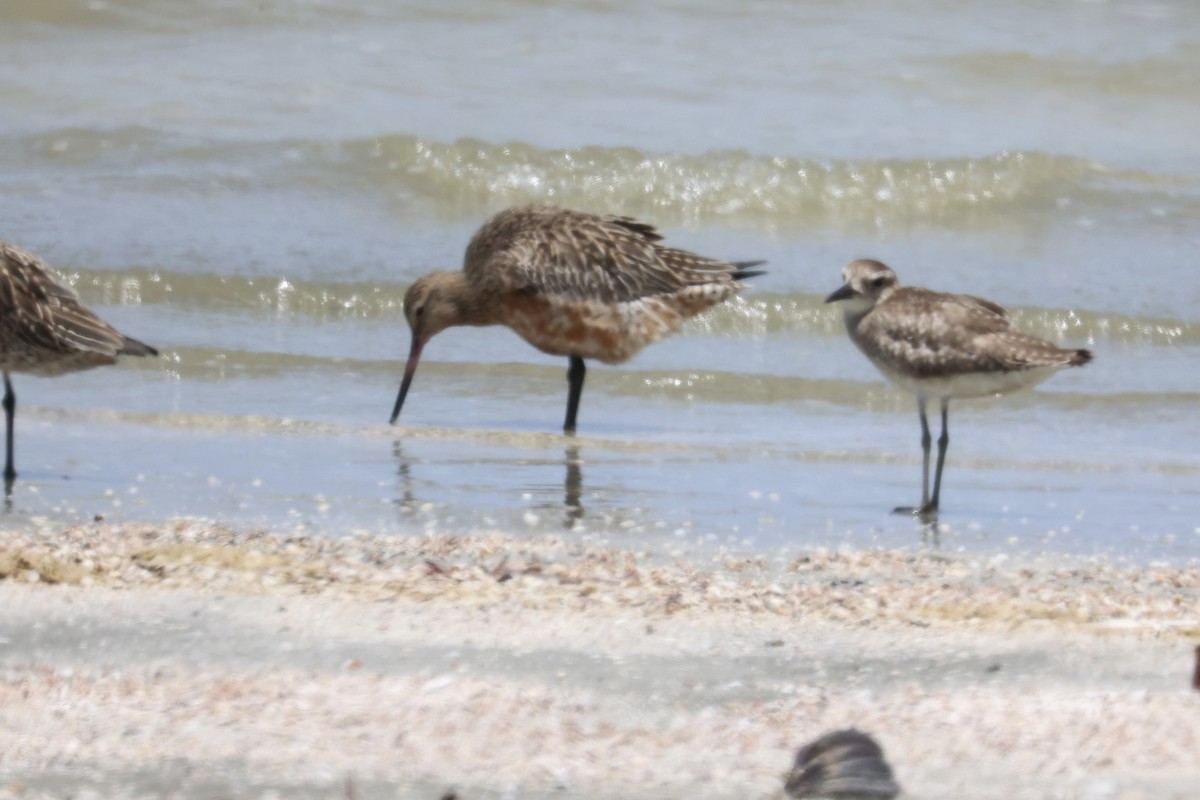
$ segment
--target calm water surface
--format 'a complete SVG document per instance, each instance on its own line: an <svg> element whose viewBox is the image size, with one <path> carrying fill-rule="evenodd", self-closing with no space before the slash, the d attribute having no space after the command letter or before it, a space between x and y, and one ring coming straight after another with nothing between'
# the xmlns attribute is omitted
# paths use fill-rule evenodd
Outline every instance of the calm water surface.
<svg viewBox="0 0 1200 800"><path fill-rule="evenodd" d="M978 14L935 0L898 3L864 17L852 3L701 2L473 3L8 0L0 8L0 235L46 257L106 319L163 351L163 358L48 381L17 375L19 480L10 523L201 516L236 525L303 526L321 534L471 530L564 531L622 542L718 542L741 546L918 545L923 532L886 510L919 494L919 431L912 399L884 385L822 301L852 257L883 258L909 283L984 295L1010 307L1026 331L1097 352L1094 365L1059 375L1032 394L955 404L939 545L953 549L1109 553L1138 560L1200 558L1200 281L1194 269L1200 234L1200 50L1194 40L1200 9L1190 2L1020 3ZM672 243L716 256L770 260L751 292L621 366L590 369L576 441L561 437L566 361L539 354L508 331L453 329L431 343L397 430L386 422L409 343L400 307L406 285L428 269L458 267L469 234L494 211L524 201L636 214L659 226Z"/></svg>

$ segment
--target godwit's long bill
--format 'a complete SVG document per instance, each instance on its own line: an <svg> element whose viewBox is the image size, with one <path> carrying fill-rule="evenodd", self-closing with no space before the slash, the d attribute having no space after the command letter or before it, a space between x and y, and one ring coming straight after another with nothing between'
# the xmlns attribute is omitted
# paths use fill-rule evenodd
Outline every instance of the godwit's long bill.
<svg viewBox="0 0 1200 800"><path fill-rule="evenodd" d="M592 214L549 206L533 205L507 209L494 216L477 231L467 248L462 271L435 271L417 280L406 293L403 309L412 332L411 350L390 422L398 418L425 344L436 334L453 325L506 325L542 352L569 357L569 390L564 432L574 432L588 358L611 364L623 363L645 346L678 330L683 321L733 296L746 287L742 280L762 273L751 269L762 261L728 262L660 245L661 237L652 226L627 217Z"/></svg>
<svg viewBox="0 0 1200 800"><path fill-rule="evenodd" d="M49 377L114 363L118 355L150 356L158 354L155 349L120 333L79 303L73 291L55 280L45 262L30 253L0 241L0 369L4 374L5 393L3 402L6 418L6 460L4 474L6 495L10 495L16 476L14 461L14 426L16 401L10 378L11 371Z"/></svg>
<svg viewBox="0 0 1200 800"><path fill-rule="evenodd" d="M845 325L852 341L889 380L916 395L922 433L923 465L922 499L920 506L896 508L896 512L911 512L922 516L935 514L939 506L941 482L948 442L948 407L950 399L987 396L1034 386L1064 368L1082 366L1093 359L1089 350L1064 348L1014 329L1006 310L991 301L968 295L942 293L916 287L900 287L896 273L878 260L856 260L843 269L844 285L829 295L825 302L841 303ZM942 427L932 494L929 489L931 438L926 411L929 399L940 401Z"/></svg>

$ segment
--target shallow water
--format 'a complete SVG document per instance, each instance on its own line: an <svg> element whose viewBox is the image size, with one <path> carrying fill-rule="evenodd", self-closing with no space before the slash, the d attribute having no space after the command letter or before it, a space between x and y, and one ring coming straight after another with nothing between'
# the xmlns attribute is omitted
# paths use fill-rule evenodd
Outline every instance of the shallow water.
<svg viewBox="0 0 1200 800"><path fill-rule="evenodd" d="M47 381L17 375L19 480L11 522L199 515L235 525L301 525L332 536L354 527L385 533L490 528L752 546L915 545L932 537L886 510L919 494L919 431L912 399L884 385L821 301L852 257L882 257L909 283L983 295L1012 308L1026 331L1097 352L1097 361L1021 396L954 404L940 547L1107 553L1139 560L1200 558L1200 335L1194 267L1200 207L1200 49L1190 40L1200 13L1191 3L1020 4L978 15L933 0L900 4L864 19L847 4L778 3L389 3L11 0L1 8L0 235L46 257L110 322L163 350L164 357ZM671 243L721 257L769 259L768 271L744 296L620 367L591 368L576 442L560 438L566 367L504 331L451 330L430 344L398 429L385 426L409 342L400 307L405 287L427 269L456 267L470 233L496 209L532 201L635 214L659 226Z"/></svg>

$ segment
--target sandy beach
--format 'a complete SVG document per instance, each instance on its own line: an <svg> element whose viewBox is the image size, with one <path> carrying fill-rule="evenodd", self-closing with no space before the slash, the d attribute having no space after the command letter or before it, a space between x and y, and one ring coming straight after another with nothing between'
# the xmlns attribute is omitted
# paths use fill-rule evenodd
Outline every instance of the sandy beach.
<svg viewBox="0 0 1200 800"><path fill-rule="evenodd" d="M88 525L4 534L0 565L0 798L169 797L436 797L452 787L463 797L772 797L796 747L828 730L854 726L878 738L906 794L915 798L1195 798L1200 781L1200 695L1190 685L1200 627L1200 568L1122 566L1100 560L971 558L925 552L861 551L742 556L716 551L641 551L558 537L525 539L496 534L391 538L351 535L337 541L183 521L157 525Z"/></svg>

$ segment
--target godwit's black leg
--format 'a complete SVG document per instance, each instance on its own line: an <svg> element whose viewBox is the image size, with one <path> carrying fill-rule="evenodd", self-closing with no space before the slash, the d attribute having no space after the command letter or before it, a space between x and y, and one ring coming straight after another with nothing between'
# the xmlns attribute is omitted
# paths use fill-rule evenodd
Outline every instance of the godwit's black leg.
<svg viewBox="0 0 1200 800"><path fill-rule="evenodd" d="M586 371L584 360L577 356L570 356L570 363L568 373L569 389L567 410L564 428L564 433L575 433L577 413Z"/></svg>
<svg viewBox="0 0 1200 800"><path fill-rule="evenodd" d="M5 486L5 496L11 495L12 488L16 478L16 473L14 465L14 424L16 401L9 374L6 370L4 374L5 394L3 400L3 406L6 416L6 464L4 472Z"/></svg>
<svg viewBox="0 0 1200 800"><path fill-rule="evenodd" d="M946 453L949 441L948 426L948 409L949 397L941 400L941 411L942 431L938 441L938 452L933 492L932 496L925 510L933 512L938 509L942 476Z"/></svg>

